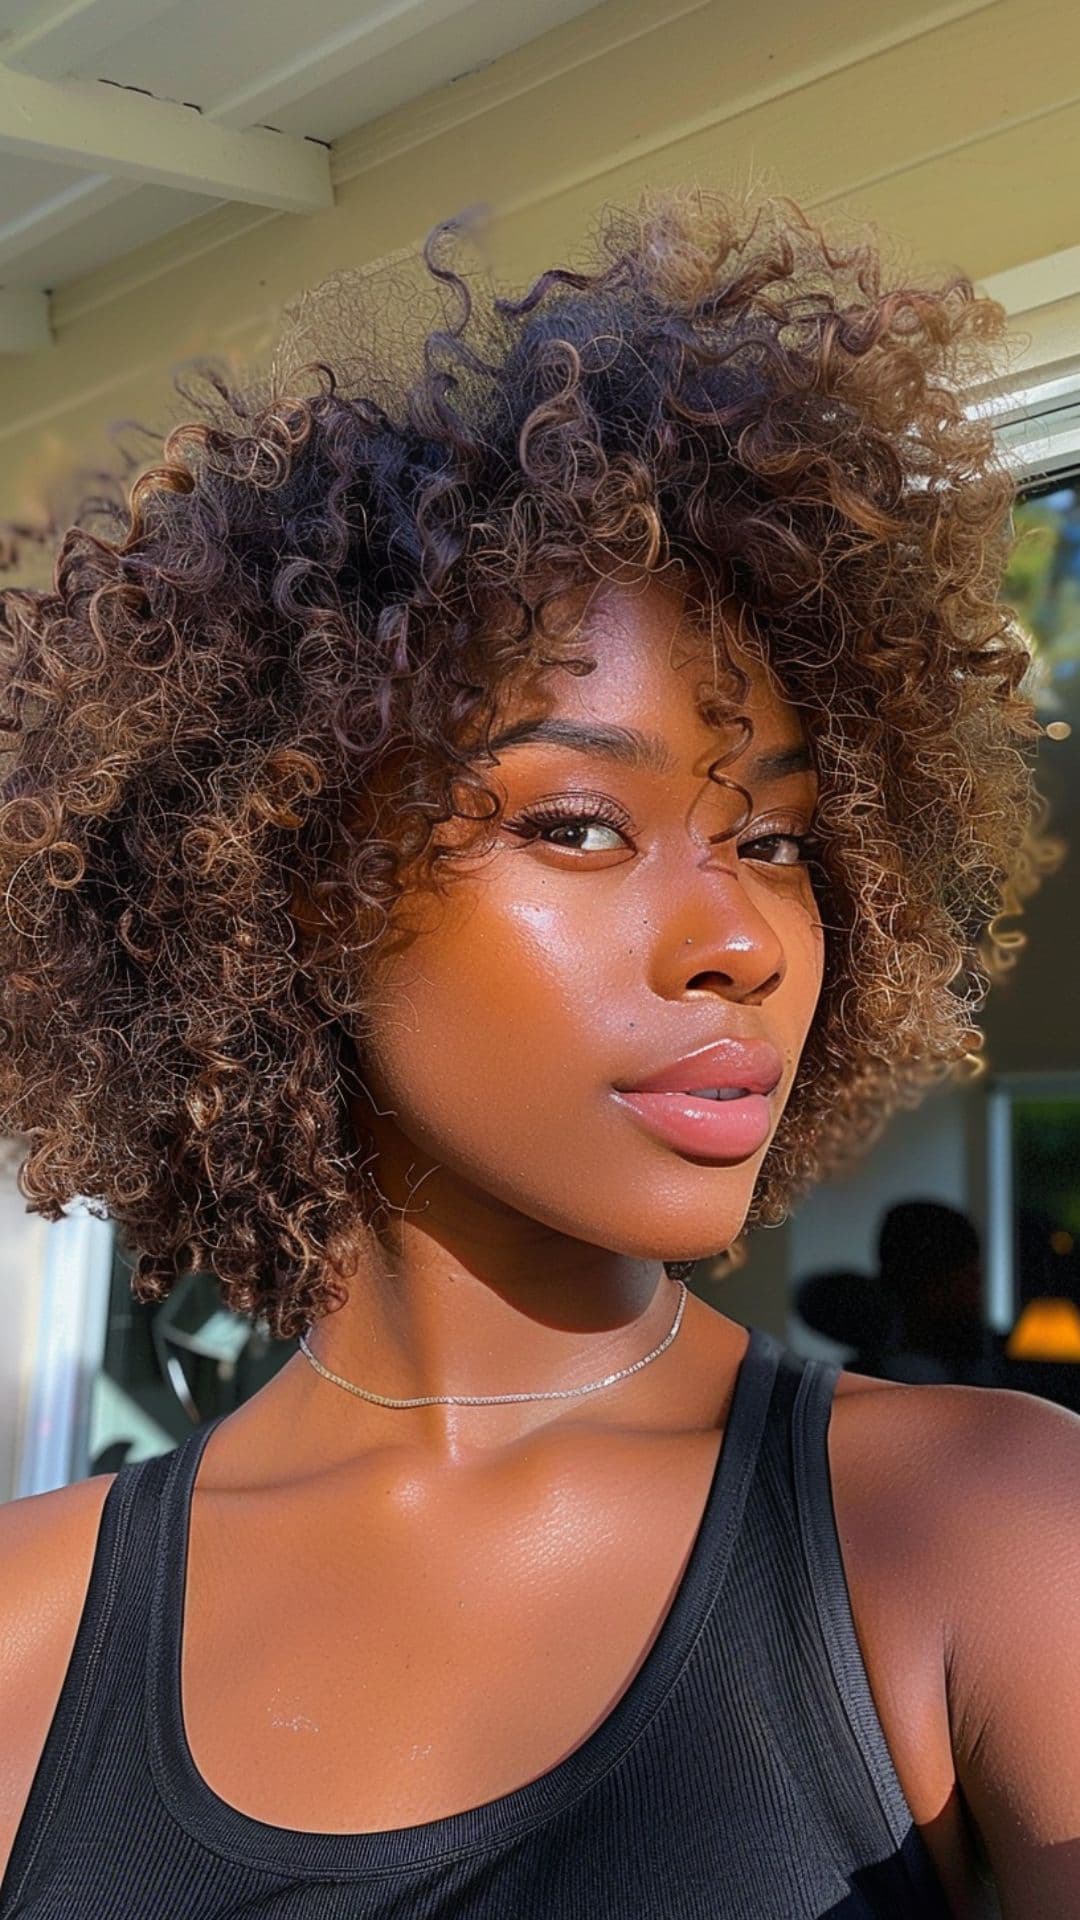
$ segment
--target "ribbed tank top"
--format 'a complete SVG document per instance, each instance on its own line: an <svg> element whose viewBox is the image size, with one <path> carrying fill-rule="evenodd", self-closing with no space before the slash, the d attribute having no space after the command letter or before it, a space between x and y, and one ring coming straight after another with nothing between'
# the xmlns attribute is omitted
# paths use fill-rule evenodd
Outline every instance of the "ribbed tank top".
<svg viewBox="0 0 1080 1920"><path fill-rule="evenodd" d="M546 1773L486 1804L404 1829L340 1834L284 1829L250 1817L219 1798L196 1771L181 1718L180 1655L191 1492L212 1421L168 1454L121 1468L105 1499L87 1598L58 1703L0 1892L0 1920L414 1920L861 1920L948 1920L949 1910L931 1858L913 1821L877 1718L854 1627L834 1517L826 1437L838 1368L800 1357L757 1328L744 1355L703 1514L677 1590L651 1647L624 1693L585 1741Z"/></svg>

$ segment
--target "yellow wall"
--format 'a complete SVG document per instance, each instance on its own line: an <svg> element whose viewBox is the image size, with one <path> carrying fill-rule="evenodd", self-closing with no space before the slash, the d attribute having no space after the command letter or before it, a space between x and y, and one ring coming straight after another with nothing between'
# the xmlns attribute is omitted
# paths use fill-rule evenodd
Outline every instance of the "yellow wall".
<svg viewBox="0 0 1080 1920"><path fill-rule="evenodd" d="M172 364L203 351L226 352L249 364L267 356L285 301L339 265L358 267L413 248L435 221L481 199L494 206L493 260L497 277L512 284L580 249L600 204L629 200L644 183L691 179L707 186L762 176L816 208L875 219L926 265L961 264L978 277L1007 274L1012 305L1024 308L1027 280L1011 271L1044 255L1059 256L1035 286L1030 359L1061 358L1080 328L1080 201L1074 187L1080 135L1080 11L1055 0L869 0L763 0L738 8L728 0L609 0L582 18L346 137L334 146L335 207L320 215L288 216L229 204L53 293L54 348L0 361L0 515L34 511L39 485L56 466L103 450L108 422L132 416L163 423L175 416L168 375Z"/></svg>

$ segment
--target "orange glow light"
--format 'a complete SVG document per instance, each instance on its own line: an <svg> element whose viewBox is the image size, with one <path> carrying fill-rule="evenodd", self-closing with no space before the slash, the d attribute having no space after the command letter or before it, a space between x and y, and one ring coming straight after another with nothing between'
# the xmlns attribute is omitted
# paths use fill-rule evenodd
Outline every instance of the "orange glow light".
<svg viewBox="0 0 1080 1920"><path fill-rule="evenodd" d="M1011 1332L1005 1347L1006 1356L1013 1359L1079 1362L1080 1358L1080 1309L1066 1297L1044 1297L1029 1301Z"/></svg>

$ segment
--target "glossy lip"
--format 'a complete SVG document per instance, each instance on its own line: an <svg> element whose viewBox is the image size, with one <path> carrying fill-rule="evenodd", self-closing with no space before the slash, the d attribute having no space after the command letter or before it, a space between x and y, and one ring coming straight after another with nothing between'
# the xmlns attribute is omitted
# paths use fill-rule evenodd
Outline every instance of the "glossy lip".
<svg viewBox="0 0 1080 1920"><path fill-rule="evenodd" d="M774 1127L768 1097L751 1091L722 1102L706 1098L696 1099L678 1091L613 1091L613 1098L665 1145L694 1160L730 1163L748 1158L765 1146Z"/></svg>
<svg viewBox="0 0 1080 1920"><path fill-rule="evenodd" d="M763 1039L753 1040L727 1036L660 1069L654 1073L631 1082L615 1083L615 1093L688 1093L697 1088L736 1087L753 1094L766 1095L774 1092L783 1075L783 1061L775 1047Z"/></svg>

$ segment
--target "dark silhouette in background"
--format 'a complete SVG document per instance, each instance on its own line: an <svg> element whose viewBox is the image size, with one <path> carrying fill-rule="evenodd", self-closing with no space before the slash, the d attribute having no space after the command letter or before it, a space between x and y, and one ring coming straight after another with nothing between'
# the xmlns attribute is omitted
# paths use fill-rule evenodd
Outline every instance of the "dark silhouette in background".
<svg viewBox="0 0 1080 1920"><path fill-rule="evenodd" d="M808 1328L852 1351L845 1368L872 1377L916 1384L935 1383L1005 1387L1034 1394L1080 1412L1080 1364L1066 1360L1014 1358L1006 1353L1007 1337L984 1325L982 1256L978 1231L965 1213L935 1200L913 1199L892 1205L881 1218L877 1245L878 1273L846 1269L822 1270L805 1277L795 1290L795 1309ZM1074 1290L1065 1284L1064 1262L1052 1260L1052 1223L1022 1215L1019 1221L1017 1311L1032 1298Z"/></svg>
<svg viewBox="0 0 1080 1920"><path fill-rule="evenodd" d="M879 1281L897 1305L897 1345L889 1357L886 1377L912 1381L994 1384L998 1372L991 1336L983 1324L981 1251L977 1230L966 1214L936 1200L913 1199L891 1206L881 1220L877 1248Z"/></svg>
<svg viewBox="0 0 1080 1920"><path fill-rule="evenodd" d="M856 1350L846 1363L847 1369L873 1377L887 1377L883 1371L886 1356L897 1348L898 1312L895 1300L874 1275L855 1270L821 1270L806 1277L796 1290L796 1309L806 1325L829 1340Z"/></svg>
<svg viewBox="0 0 1080 1920"><path fill-rule="evenodd" d="M992 1338L982 1323L982 1274L978 1234L966 1215L937 1201L914 1199L893 1205L883 1216L877 1237L878 1273L870 1274L853 1270L829 1270L811 1274L796 1288L796 1310L808 1326L831 1340L854 1349L849 1369L874 1377L917 1383L993 1384L997 1378L997 1359Z"/></svg>

